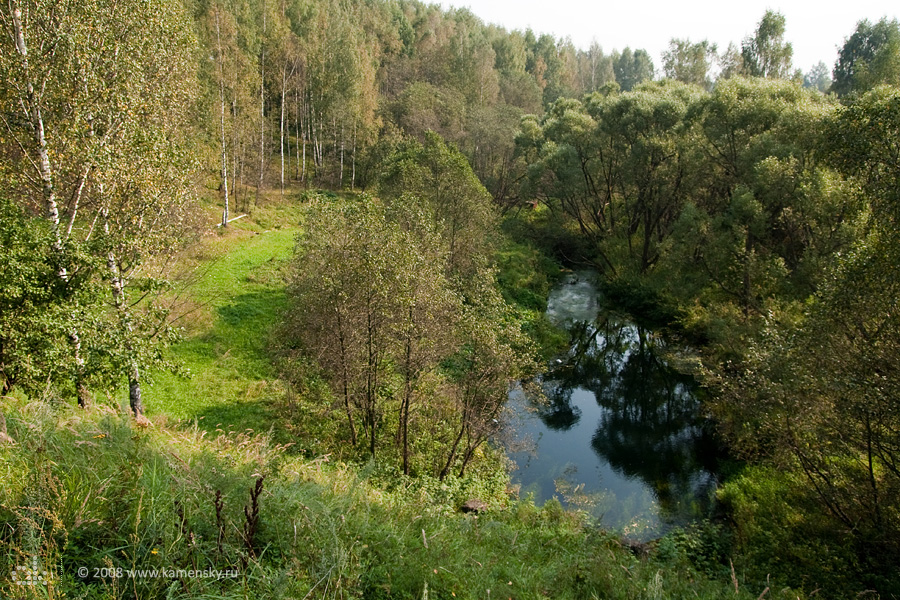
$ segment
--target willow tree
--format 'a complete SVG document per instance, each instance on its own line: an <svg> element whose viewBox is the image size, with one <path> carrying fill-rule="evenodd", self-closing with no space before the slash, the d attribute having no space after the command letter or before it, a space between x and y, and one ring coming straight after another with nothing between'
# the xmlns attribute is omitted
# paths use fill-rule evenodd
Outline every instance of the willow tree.
<svg viewBox="0 0 900 600"><path fill-rule="evenodd" d="M843 43L833 70L834 79L833 90L841 97L853 92L862 93L882 84L893 85L900 85L900 21L883 18L874 24L865 20L859 22L854 33Z"/></svg>
<svg viewBox="0 0 900 600"><path fill-rule="evenodd" d="M900 286L895 265L900 258L900 239L897 233L900 166L896 161L900 128L900 94L886 86L870 92L837 110L819 125L827 161L854 184L850 191L866 200L865 227L829 267L818 290L805 303L803 313L794 319L767 319L765 333L750 344L738 370L734 364L718 373L714 408L736 448L761 458L790 474L783 485L791 487L789 495L813 500L803 523L792 523L789 537L804 531L809 522L823 522L827 537L853 540L847 544L866 588L887 594L896 588L895 566L900 556L900 412L900 321L897 305ZM811 564L806 569L827 569L831 567Z"/></svg>
<svg viewBox="0 0 900 600"><path fill-rule="evenodd" d="M317 362L341 404L345 414L351 443L355 445L361 428L369 453L375 456L391 400L399 400L396 440L401 452L404 471L410 472L409 425L414 401L419 397L418 382L447 354L455 299L443 274L443 266L438 248L388 218L382 206L367 198L359 203L319 208L311 211L307 224L315 224L299 241L297 267L289 289L294 302L285 327L286 345ZM391 380L399 380L399 399L390 397Z"/></svg>
<svg viewBox="0 0 900 600"><path fill-rule="evenodd" d="M699 89L676 82L646 84L631 92L609 95L593 94L583 103L565 98L555 103L541 121L531 118L525 119L518 141L520 152L529 156L531 162L525 194L561 207L564 213L575 222L596 253L600 267L611 274L632 269L643 274L659 261L661 243L666 239L695 182L697 168L688 113L700 94Z"/></svg>

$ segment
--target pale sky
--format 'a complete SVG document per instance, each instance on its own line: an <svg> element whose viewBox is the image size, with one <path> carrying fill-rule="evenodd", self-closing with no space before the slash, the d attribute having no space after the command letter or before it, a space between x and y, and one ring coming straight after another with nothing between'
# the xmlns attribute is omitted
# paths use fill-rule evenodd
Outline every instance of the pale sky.
<svg viewBox="0 0 900 600"><path fill-rule="evenodd" d="M706 39L717 44L721 53L731 41L739 45L742 39L751 34L767 9L777 10L786 17L786 41L793 43L794 67L807 71L821 59L831 70L837 57L837 48L854 32L858 21L865 19L875 22L883 17L898 18L900 3L895 0L842 0L838 2L813 2L809 0L742 0L735 1L707 0L615 0L608 2L581 0L443 0L439 3L445 8L452 6L467 7L485 22L497 24L509 29L531 29L538 33L548 33L558 38L569 36L577 48L587 48L595 38L606 51L643 48L649 52L658 71L662 68L661 56L671 38L688 38L694 42Z"/></svg>

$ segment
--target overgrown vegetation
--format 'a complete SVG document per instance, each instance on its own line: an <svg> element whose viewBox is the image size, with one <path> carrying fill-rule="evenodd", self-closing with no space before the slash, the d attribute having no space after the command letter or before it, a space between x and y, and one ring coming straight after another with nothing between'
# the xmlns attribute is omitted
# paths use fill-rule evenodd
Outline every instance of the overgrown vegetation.
<svg viewBox="0 0 900 600"><path fill-rule="evenodd" d="M760 591L740 581L713 583L692 567L688 557L697 551L679 539L672 539L662 560L637 558L614 537L591 528L553 501L541 508L507 496L504 476L482 474L441 482L429 477L408 478L391 468L330 463L326 457L300 459L263 436L240 434L209 436L198 428L137 427L127 416L100 409L85 413L67 406L3 398L8 434L19 443L0 447L6 477L0 495L3 522L0 567L6 574L36 562L48 583L36 590L3 578L2 593L7 598L30 598L37 590L49 597L118 598L263 598L339 597L420 598L425 594L462 598L510 597L607 598L757 597ZM478 514L460 514L456 508L473 494L485 500L486 508ZM214 572L210 577L187 575L190 570ZM772 597L796 597L783 590Z"/></svg>
<svg viewBox="0 0 900 600"><path fill-rule="evenodd" d="M653 597L900 595L900 473L897 290L900 109L900 26L897 21L861 22L840 49L830 96L828 66L793 73L783 16L768 10L750 36L720 54L706 41L671 40L660 82L645 50L575 49L570 42L484 24L467 10L449 10L412 0L272 2L12 0L0 12L0 395L0 586L9 597L429 597ZM547 292L561 266L592 265L604 275L604 296L697 351L694 373L706 387L706 406L741 462L719 491L729 521L675 531L635 558L581 516L509 497L500 453L490 446L510 384L566 345L543 316ZM118 577L118 568L233 569L236 578ZM478 517L456 514L461 502L475 498L489 505ZM47 575L43 586L18 586L28 566ZM117 409L126 396L133 422Z"/></svg>
<svg viewBox="0 0 900 600"><path fill-rule="evenodd" d="M425 473L444 479L455 471L461 478L478 451L499 428L501 412L508 396L509 382L532 375L532 351L512 311L497 291L490 239L497 226L490 198L461 154L430 133L424 146L410 141L388 158L380 188L381 202L365 196L343 203L320 202L307 214L307 233L300 238L290 289L291 307L281 334L287 378L302 386L318 369L345 416L346 438L351 446L365 446L371 459L383 452L382 441L390 431L404 474Z"/></svg>
<svg viewBox="0 0 900 600"><path fill-rule="evenodd" d="M589 246L579 256L605 274L607 298L634 312L639 319L698 346L703 365L696 372L711 393L707 403L732 449L756 467L724 491L739 532L739 549L756 575L761 544L778 555L766 574L785 579L798 573L832 591L844 587L896 595L900 583L890 566L898 561L898 472L896 368L895 278L890 266L897 251L895 236L897 188L896 137L900 121L900 93L896 87L880 87L841 103L786 81L738 78L719 82L710 93L669 81L641 85L631 92L556 101L542 118L526 118L517 142L529 165L524 195L544 204ZM852 543L847 551L806 553L809 535L829 548L840 531ZM791 533L770 546L761 530L786 526ZM804 507L802 514L816 524L791 522L787 515L798 514L788 497ZM775 467L789 476L774 478L766 467Z"/></svg>

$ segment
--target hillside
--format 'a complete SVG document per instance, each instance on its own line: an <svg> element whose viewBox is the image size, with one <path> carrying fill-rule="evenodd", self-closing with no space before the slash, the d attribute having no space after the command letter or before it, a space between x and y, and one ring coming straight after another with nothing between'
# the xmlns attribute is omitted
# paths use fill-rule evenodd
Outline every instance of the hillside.
<svg viewBox="0 0 900 600"><path fill-rule="evenodd" d="M403 0L10 0L0 11L0 444L0 595L100 598L259 597L501 597L900 597L900 278L900 21L849 23L833 69L821 63L805 76L795 68L784 15L770 8L727 48L673 37L660 71L642 49L575 48L571 41L484 23L469 11ZM588 453L615 446L638 463L633 447L677 459L688 446L723 466L709 472L705 518L630 550L583 514L515 497L501 443L511 389L520 384L538 407L551 396L570 427L577 419L572 389L545 377L548 359L564 367L578 341L549 323L546 298L563 270L590 270L598 283L586 301L627 314L637 334L612 336L599 319L581 321L583 356L606 344L620 350L584 363L593 399L618 426L586 431ZM237 569L237 577L214 582L187 575L122 579L118 570L144 567ZM683 382L697 395L683 421L716 442L696 447L662 398ZM629 363L635 394L628 398L609 363L630 361L629 338L665 347L666 355ZM654 472L650 503L665 498L678 479L667 466ZM678 377L655 380L642 363L678 366ZM457 512L470 499L488 504L477 516ZM98 577L78 580L79 568L97 569Z"/></svg>

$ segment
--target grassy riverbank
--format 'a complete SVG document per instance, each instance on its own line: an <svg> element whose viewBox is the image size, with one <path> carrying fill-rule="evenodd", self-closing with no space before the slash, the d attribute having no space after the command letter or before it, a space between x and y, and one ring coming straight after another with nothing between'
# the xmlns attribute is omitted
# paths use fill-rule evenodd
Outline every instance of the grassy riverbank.
<svg viewBox="0 0 900 600"><path fill-rule="evenodd" d="M685 598L756 597L761 590L734 591L728 581L712 582L690 565L691 547L673 538L655 558L638 557L614 537L586 526L578 516L563 512L555 501L538 510L532 503L500 495L487 499L490 508L476 516L456 512L462 499L484 487L474 480L440 483L428 478L408 479L374 465L358 466L331 463L326 456L304 460L262 435L230 434L212 435L193 427L172 428L159 423L141 430L127 417L107 410L84 413L72 408L4 398L9 435L17 444L0 447L0 458L7 474L0 489L4 527L0 572L9 573L35 558L51 574L44 597L117 598L478 598ZM234 579L128 576L128 569L213 569L237 573ZM7 598L29 598L38 590L16 586L7 578L0 589ZM81 579L78 569L86 567L89 576ZM94 576L120 572L123 576Z"/></svg>

